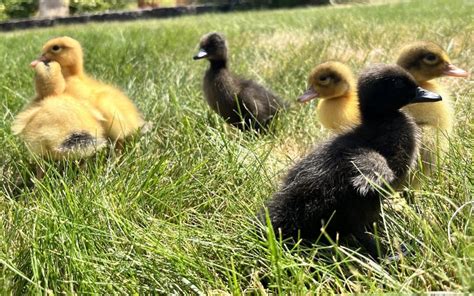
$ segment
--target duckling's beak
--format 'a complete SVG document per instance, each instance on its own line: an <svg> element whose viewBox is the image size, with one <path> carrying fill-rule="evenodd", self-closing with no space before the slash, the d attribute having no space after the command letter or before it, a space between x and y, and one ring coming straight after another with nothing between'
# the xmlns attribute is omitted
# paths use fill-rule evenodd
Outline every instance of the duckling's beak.
<svg viewBox="0 0 474 296"><path fill-rule="evenodd" d="M459 68L452 64L448 64L444 70L443 73L443 75L455 77L468 77L469 73L466 71L460 68Z"/></svg>
<svg viewBox="0 0 474 296"><path fill-rule="evenodd" d="M49 62L43 55L39 57L35 60L30 63L30 66L33 68L35 68L38 63L43 62L46 64Z"/></svg>
<svg viewBox="0 0 474 296"><path fill-rule="evenodd" d="M307 89L304 94L299 97L298 97L297 101L301 103L307 102L316 98L318 98L319 94L311 87Z"/></svg>
<svg viewBox="0 0 474 296"><path fill-rule="evenodd" d="M416 94L414 98L410 101L410 103L414 103L433 102L440 101L443 99L442 98L439 94L432 92L420 87L417 87Z"/></svg>
<svg viewBox="0 0 474 296"><path fill-rule="evenodd" d="M192 58L195 60L196 60L204 58L208 56L208 54L204 49L200 49L198 53Z"/></svg>
<svg viewBox="0 0 474 296"><path fill-rule="evenodd" d="M39 62L40 64L40 61L39 60L35 60L31 62L30 65L33 69L34 68L36 67Z"/></svg>

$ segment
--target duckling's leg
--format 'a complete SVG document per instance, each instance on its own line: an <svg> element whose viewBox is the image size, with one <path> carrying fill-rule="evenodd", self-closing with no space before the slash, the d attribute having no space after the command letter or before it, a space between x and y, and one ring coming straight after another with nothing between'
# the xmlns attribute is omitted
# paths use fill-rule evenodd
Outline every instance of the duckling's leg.
<svg viewBox="0 0 474 296"><path fill-rule="evenodd" d="M80 159L77 164L80 171L86 170L87 168L87 160L85 159Z"/></svg>
<svg viewBox="0 0 474 296"><path fill-rule="evenodd" d="M123 139L117 139L115 143L115 152L117 156L121 156L124 150L124 148L125 144Z"/></svg>
<svg viewBox="0 0 474 296"><path fill-rule="evenodd" d="M42 167L38 164L37 163L35 170L35 178L38 180L42 180L44 178L45 174L45 172Z"/></svg>

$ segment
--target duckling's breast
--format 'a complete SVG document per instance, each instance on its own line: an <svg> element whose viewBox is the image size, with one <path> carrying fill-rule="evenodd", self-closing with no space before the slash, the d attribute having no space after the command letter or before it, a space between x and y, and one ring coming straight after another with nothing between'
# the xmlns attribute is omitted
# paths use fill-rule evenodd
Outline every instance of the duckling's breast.
<svg viewBox="0 0 474 296"><path fill-rule="evenodd" d="M397 179L397 183L401 181L406 175L409 169L414 165L419 146L420 130L413 120L402 112L399 112L399 115L391 120L385 121L382 123L376 124L370 127L377 134L371 141L373 148L386 158L388 165L394 173Z"/></svg>
<svg viewBox="0 0 474 296"><path fill-rule="evenodd" d="M232 76L226 71L222 71L216 72L207 70L203 83L204 89L204 94L207 102L212 109L226 119L235 117L238 106L238 97L239 89Z"/></svg>

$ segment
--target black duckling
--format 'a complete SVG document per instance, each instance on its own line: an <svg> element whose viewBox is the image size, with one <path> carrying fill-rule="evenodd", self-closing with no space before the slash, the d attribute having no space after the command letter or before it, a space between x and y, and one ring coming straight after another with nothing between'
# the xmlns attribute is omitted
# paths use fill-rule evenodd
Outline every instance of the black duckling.
<svg viewBox="0 0 474 296"><path fill-rule="evenodd" d="M236 77L229 71L228 64L227 46L225 38L221 34L215 33L210 33L203 36L200 42L200 48L198 54L193 57L194 60L202 59L204 58L209 60L210 66L206 72L204 78L203 86L206 99L211 108L223 117L226 121L242 130L252 129L259 130L266 127L275 115L284 105L282 101L274 94L252 80L247 80Z"/></svg>
<svg viewBox="0 0 474 296"><path fill-rule="evenodd" d="M281 188L267 204L270 220L276 232L280 230L283 238L300 238L306 243L314 242L321 234L321 228L325 228L326 232L333 240L338 232L341 237L352 235L369 253L374 258L378 257L375 241L365 228L377 221L380 210L380 202L383 196L376 187L384 188L386 183L391 186L401 181L416 158L418 129L412 119L399 110L404 106L413 103L441 101L440 96L419 87L411 75L398 66L375 65L363 72L358 83L358 91L361 115L361 124L354 128L320 145L291 169L287 175Z"/></svg>

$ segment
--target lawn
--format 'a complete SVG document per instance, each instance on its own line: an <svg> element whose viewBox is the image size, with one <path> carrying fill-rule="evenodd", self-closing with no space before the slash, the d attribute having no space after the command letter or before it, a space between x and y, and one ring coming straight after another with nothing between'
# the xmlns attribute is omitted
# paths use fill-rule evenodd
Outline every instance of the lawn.
<svg viewBox="0 0 474 296"><path fill-rule="evenodd" d="M395 247L402 241L412 252L399 261L374 263L352 249L342 247L287 250L277 239L260 240L254 230L253 217L277 188L285 170L315 144L328 136L318 123L314 103L299 106L294 99L305 90L307 76L311 68L323 61L334 59L346 62L357 72L370 63L380 62L393 63L400 46L415 40L431 40L446 48L454 64L473 72L474 8L470 1L445 0L376 5L328 7L202 15L163 20L81 25L1 33L0 60L3 66L0 75L0 294L92 293L97 294L165 294L287 293L302 294L374 292L474 291L473 269L474 251L472 210L474 181L473 157L474 147L474 96L472 80L450 78L440 80L451 92L456 110L456 126L449 151L433 175L422 182L420 189L409 191L410 203L404 203L395 195L386 201L380 225L385 244ZM27 65L38 55L45 40L60 35L68 35L79 40L84 46L86 70L96 77L119 86L134 100L153 126L151 132L130 141L122 158L109 157L105 151L94 157L80 172L72 162L63 170L42 160L35 160L48 170L47 176L32 187L17 187L24 180L32 179L30 166L34 161L20 140L12 135L10 127L13 118L34 95L33 72ZM271 133L263 136L242 133L226 125L204 102L200 83L208 62L191 60L201 35L210 31L222 31L229 39L231 68L237 73L253 78L269 87L291 103L291 110L278 118Z"/></svg>

